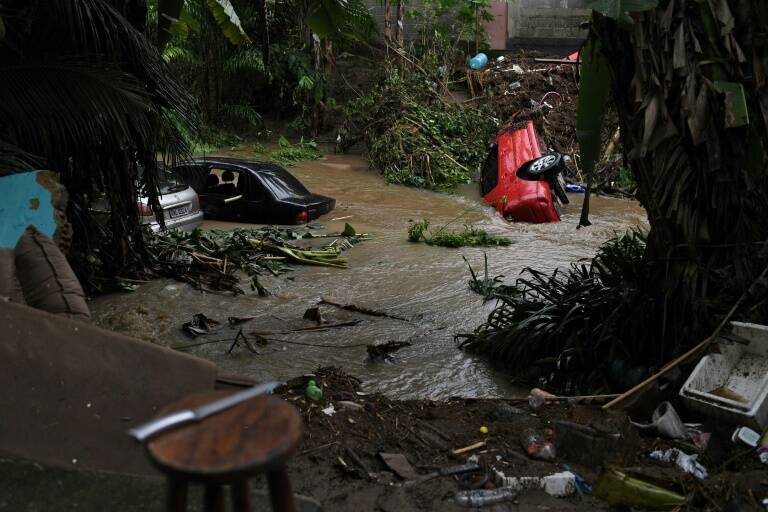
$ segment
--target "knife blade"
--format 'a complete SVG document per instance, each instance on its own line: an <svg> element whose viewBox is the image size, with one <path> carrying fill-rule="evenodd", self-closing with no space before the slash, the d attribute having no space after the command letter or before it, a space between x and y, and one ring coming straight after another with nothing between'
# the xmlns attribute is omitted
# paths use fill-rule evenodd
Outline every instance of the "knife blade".
<svg viewBox="0 0 768 512"><path fill-rule="evenodd" d="M143 442L155 435L168 429L191 422L199 422L205 418L223 411L254 397L271 392L281 384L275 381L270 381L249 388L195 408L182 410L150 421L129 430L128 434L139 442Z"/></svg>

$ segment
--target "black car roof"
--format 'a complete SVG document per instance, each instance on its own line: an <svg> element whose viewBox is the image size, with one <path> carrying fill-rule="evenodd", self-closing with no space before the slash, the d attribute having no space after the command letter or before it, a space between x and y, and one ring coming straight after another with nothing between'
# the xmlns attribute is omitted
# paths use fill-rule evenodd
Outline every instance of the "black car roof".
<svg viewBox="0 0 768 512"><path fill-rule="evenodd" d="M289 172L285 168L273 162L222 157L206 157L202 158L197 158L176 164L181 166L185 163L223 164L232 165L258 173L272 173L276 172L281 173L285 173Z"/></svg>

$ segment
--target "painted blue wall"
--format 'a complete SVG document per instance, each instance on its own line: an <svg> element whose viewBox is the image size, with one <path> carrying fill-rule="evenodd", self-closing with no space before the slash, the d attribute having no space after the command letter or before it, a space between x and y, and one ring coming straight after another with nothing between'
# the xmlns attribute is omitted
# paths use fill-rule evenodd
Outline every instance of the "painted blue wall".
<svg viewBox="0 0 768 512"><path fill-rule="evenodd" d="M37 181L38 174L45 171L30 171L22 173L14 174L0 178L0 248L13 248L28 225L32 224L40 231L52 239L57 227L52 204L51 193Z"/></svg>

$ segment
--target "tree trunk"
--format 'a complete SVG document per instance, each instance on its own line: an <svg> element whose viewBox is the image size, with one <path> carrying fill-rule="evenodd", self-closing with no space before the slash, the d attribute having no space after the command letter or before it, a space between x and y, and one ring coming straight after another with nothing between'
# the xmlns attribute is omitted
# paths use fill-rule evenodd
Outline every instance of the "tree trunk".
<svg viewBox="0 0 768 512"><path fill-rule="evenodd" d="M385 11L384 28L385 42L388 46L392 46L393 42L392 19L392 5L390 0L385 0Z"/></svg>
<svg viewBox="0 0 768 512"><path fill-rule="evenodd" d="M405 41L405 33L404 35L405 27L404 23L405 13L405 0L400 0L398 4L397 23L397 44L398 48L403 48Z"/></svg>
<svg viewBox="0 0 768 512"><path fill-rule="evenodd" d="M762 3L740 1L671 2L662 0L656 9L633 15L635 23L626 29L613 20L595 13L592 33L601 40L611 76L612 91L621 126L621 138L638 187L638 197L648 213L650 226L646 256L651 265L652 281L658 290L659 327L647 337L663 345L670 342L689 345L708 333L721 316L753 283L767 263L763 243L768 235L768 178L768 126L768 87L765 64L768 60L768 51L762 35L768 8ZM754 296L741 315L765 322L768 318L765 302ZM746 105L747 120L739 107Z"/></svg>

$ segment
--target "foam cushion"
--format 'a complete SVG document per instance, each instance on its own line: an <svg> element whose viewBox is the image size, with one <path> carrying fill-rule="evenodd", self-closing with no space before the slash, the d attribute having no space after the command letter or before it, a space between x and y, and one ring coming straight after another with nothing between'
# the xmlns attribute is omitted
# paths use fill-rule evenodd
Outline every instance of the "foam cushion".
<svg viewBox="0 0 768 512"><path fill-rule="evenodd" d="M72 318L89 321L91 317L82 287L63 254L52 240L39 231L33 226L29 226L19 240L15 249L16 274L22 289L25 301L29 306L52 313L65 315Z"/></svg>

